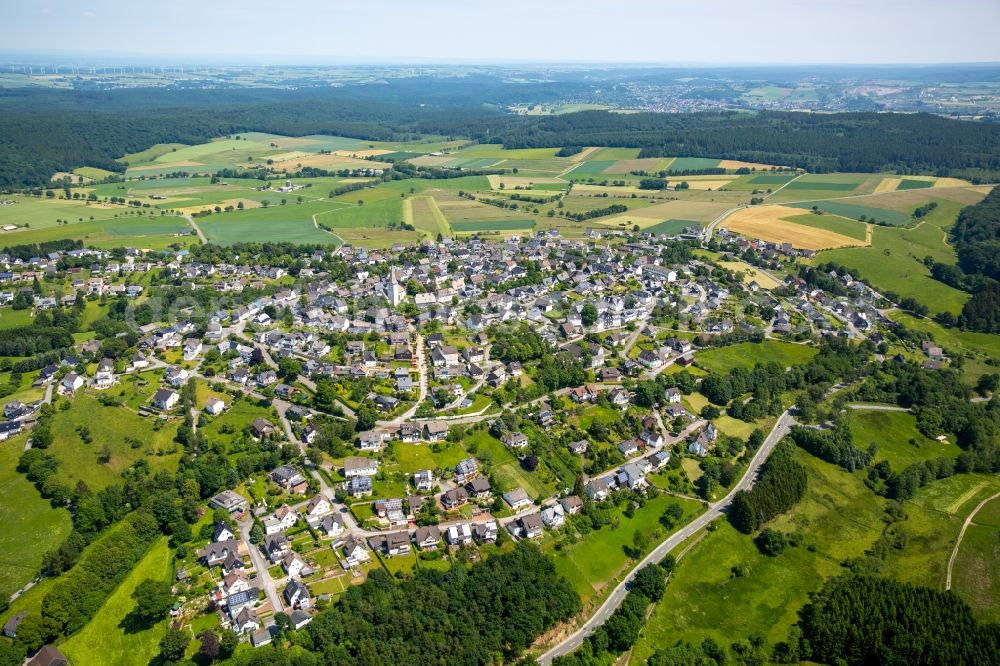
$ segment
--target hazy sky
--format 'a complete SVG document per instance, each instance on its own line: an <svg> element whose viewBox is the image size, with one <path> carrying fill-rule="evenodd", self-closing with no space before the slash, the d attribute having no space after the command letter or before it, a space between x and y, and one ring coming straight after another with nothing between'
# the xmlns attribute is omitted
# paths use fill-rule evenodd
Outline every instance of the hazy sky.
<svg viewBox="0 0 1000 666"><path fill-rule="evenodd" d="M815 63L920 63L1000 61L1000 0L674 0L349 0L239 0L0 0L3 35L0 46L4 51L20 50L136 54L154 57L259 62L282 60L337 63L344 60L656 62L661 63Z"/></svg>

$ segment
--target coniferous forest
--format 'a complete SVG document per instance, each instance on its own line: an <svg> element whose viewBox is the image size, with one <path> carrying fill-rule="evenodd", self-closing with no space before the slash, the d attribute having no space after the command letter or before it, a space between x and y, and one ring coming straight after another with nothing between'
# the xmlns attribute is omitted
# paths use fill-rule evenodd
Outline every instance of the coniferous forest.
<svg viewBox="0 0 1000 666"><path fill-rule="evenodd" d="M483 105L474 84L432 79L416 89L419 82L394 82L383 87L347 86L336 89L238 89L220 96L209 90L144 89L97 92L17 88L0 90L0 188L39 187L48 183L53 173L87 165L122 172L126 166L115 159L161 142L195 143L243 131L263 131L286 135L331 134L371 140L404 140L420 133L468 138L512 147L616 146L641 148L640 157L677 156L735 159L806 168L813 172L894 170L942 174L959 169L1000 170L1000 125L958 121L927 114L888 114L866 113L808 114L774 112L736 113L620 114L601 111L588 111L548 117L516 116ZM513 92L481 91L496 98L492 107L502 106Z"/></svg>
<svg viewBox="0 0 1000 666"><path fill-rule="evenodd" d="M924 664L1000 664L1000 626L979 624L975 619L969 606L956 595L911 585L886 578L866 576L840 576L829 580L800 613L803 642L800 646L800 658L831 664L906 664L913 666Z"/></svg>

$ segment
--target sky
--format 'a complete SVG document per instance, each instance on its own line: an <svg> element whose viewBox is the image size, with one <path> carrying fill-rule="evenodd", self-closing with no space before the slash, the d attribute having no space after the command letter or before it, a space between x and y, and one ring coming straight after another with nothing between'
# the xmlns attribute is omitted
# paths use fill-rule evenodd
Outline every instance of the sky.
<svg viewBox="0 0 1000 666"><path fill-rule="evenodd" d="M21 51L91 55L126 55L152 61L331 64L351 62L616 62L673 64L858 63L874 64L1000 62L1000 0L747 0L739 3L728 0L457 0L239 0L0 0L4 53Z"/></svg>

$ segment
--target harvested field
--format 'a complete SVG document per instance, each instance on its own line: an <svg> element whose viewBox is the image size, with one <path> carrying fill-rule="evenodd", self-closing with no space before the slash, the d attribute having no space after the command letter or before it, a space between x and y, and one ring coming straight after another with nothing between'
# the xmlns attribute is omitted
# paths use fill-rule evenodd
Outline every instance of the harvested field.
<svg viewBox="0 0 1000 666"><path fill-rule="evenodd" d="M740 233L763 240L778 243L787 242L798 248L816 250L828 248L864 245L862 241L824 229L802 225L788 219L802 214L801 209L783 206L761 206L741 209L732 214L721 224L732 232Z"/></svg>
<svg viewBox="0 0 1000 666"><path fill-rule="evenodd" d="M333 154L344 157L352 157L361 158L376 157L392 153L393 151L382 149L369 149L365 150L359 150L355 151L347 150L342 150L334 151Z"/></svg>
<svg viewBox="0 0 1000 666"><path fill-rule="evenodd" d="M598 147L586 147L580 152L574 155L569 157L568 159L574 162L578 162L590 159L591 156L598 151L602 149Z"/></svg>
<svg viewBox="0 0 1000 666"><path fill-rule="evenodd" d="M891 192L896 190L902 181L902 178L885 178L875 187L874 193L878 193Z"/></svg>
<svg viewBox="0 0 1000 666"><path fill-rule="evenodd" d="M290 151L288 152L275 154L267 156L266 159L269 159L276 163L295 159L303 157L307 157L316 154L303 151Z"/></svg>
<svg viewBox="0 0 1000 666"><path fill-rule="evenodd" d="M423 156L407 160L413 165L425 167L441 167L455 158L451 155L425 155Z"/></svg>
<svg viewBox="0 0 1000 666"><path fill-rule="evenodd" d="M305 156L288 160L284 160L305 167L313 167L323 169L360 169L364 168L383 169L390 167L391 165L386 163L357 159L334 154L306 154Z"/></svg>
<svg viewBox="0 0 1000 666"><path fill-rule="evenodd" d="M740 271L744 272L743 283L748 284L753 281L765 289L774 289L781 285L779 282L751 265L741 261L724 261L718 263L734 273Z"/></svg>
<svg viewBox="0 0 1000 666"><path fill-rule="evenodd" d="M769 165L747 162L736 160L721 160L718 166L725 169L730 169L734 170L743 168L752 169L759 171L771 170L775 165Z"/></svg>
<svg viewBox="0 0 1000 666"><path fill-rule="evenodd" d="M261 207L261 203L255 200L243 198L235 198L233 199L228 199L218 203L206 204L194 206L176 208L176 211L184 215L198 213L207 210L214 210L216 206L225 209L228 205L236 209L241 202L245 209Z"/></svg>

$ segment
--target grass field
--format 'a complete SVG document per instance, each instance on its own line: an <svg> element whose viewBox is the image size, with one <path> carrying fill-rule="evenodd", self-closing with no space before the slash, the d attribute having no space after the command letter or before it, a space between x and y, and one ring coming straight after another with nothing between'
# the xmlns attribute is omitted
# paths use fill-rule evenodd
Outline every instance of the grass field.
<svg viewBox="0 0 1000 666"><path fill-rule="evenodd" d="M261 242L270 241L277 242L282 241L303 243L338 244L337 238L321 229L315 228L311 215L316 214L319 221L332 227L328 218L322 213L343 208L327 201L315 204L289 205L230 212L198 218L197 223L211 242L224 245L250 241Z"/></svg>
<svg viewBox="0 0 1000 666"><path fill-rule="evenodd" d="M10 205L0 206L0 227L10 224L15 224L33 230L61 226L57 220L69 221L70 225L84 222L115 219L120 215L124 215L127 211L125 207L82 202L71 200L62 200L57 198L33 197L21 195L11 195L9 198L17 203ZM23 232L2 232L0 238L6 238Z"/></svg>
<svg viewBox="0 0 1000 666"><path fill-rule="evenodd" d="M16 590L34 578L39 570L43 554L63 541L71 530L71 518L66 510L53 508L48 501L43 499L33 485L20 473L16 471L17 461L23 451L27 435L23 434L0 443L0 494L3 498L0 508L0 598L6 599Z"/></svg>
<svg viewBox="0 0 1000 666"><path fill-rule="evenodd" d="M994 525L979 524L975 518L964 535L953 569L953 590L967 602L981 621L995 623L1000 621L1000 569L997 565L1000 560L1000 528ZM999 504L1000 500L993 500L991 504Z"/></svg>
<svg viewBox="0 0 1000 666"><path fill-rule="evenodd" d="M933 458L955 458L962 450L954 443L943 444L935 440L926 438L917 430L915 415L905 412L852 410L851 415L851 431L857 446L863 449L874 443L877 447L876 460L889 460L893 470L899 471L911 464Z"/></svg>
<svg viewBox="0 0 1000 666"><path fill-rule="evenodd" d="M864 216L870 221L886 223L893 226L900 226L905 225L912 221L911 215L897 211L854 203L848 203L844 201L826 201L813 204L807 203L793 204L793 207L810 209L814 205L825 212L856 220ZM864 201L864 198L857 201Z"/></svg>
<svg viewBox="0 0 1000 666"><path fill-rule="evenodd" d="M72 399L72 407L67 411L58 410L52 426L53 442L48 451L60 460L59 473L61 479L72 489L80 479L84 481L92 491L97 491L120 477L120 472L141 458L147 459L154 470L162 469L175 470L180 454L180 446L173 441L179 422L172 422L158 428L152 418L143 418L124 407L103 407L92 394L82 392ZM98 459L105 444L111 449L111 460L102 464ZM92 439L90 444L84 443L77 429L84 426L89 429ZM124 440L129 436L140 443L139 448L133 448ZM119 390L111 388L112 395Z"/></svg>
<svg viewBox="0 0 1000 666"><path fill-rule="evenodd" d="M678 172L688 170L694 170L720 167L720 160L716 159L706 158L678 157L671 162L669 168L669 172Z"/></svg>
<svg viewBox="0 0 1000 666"><path fill-rule="evenodd" d="M922 260L929 255L936 261L952 264L956 261L954 251L946 242L946 234L963 206L956 202L939 198L939 205L919 224L911 228L873 227L872 246L861 248L845 248L826 251L817 255L816 261L834 261L849 268L881 290L892 291L903 297L909 296L928 306L933 314L944 310L957 315L969 295L933 279Z"/></svg>
<svg viewBox="0 0 1000 666"><path fill-rule="evenodd" d="M404 200L403 215L404 221L415 226L418 230L423 231L434 238L437 234L450 235L451 231L450 225L444 215L438 207L434 198L430 196L417 196Z"/></svg>
<svg viewBox="0 0 1000 666"><path fill-rule="evenodd" d="M746 285L753 281L757 282L760 286L766 289L772 289L778 287L780 283L762 272L753 266L742 261L725 261L718 263L729 270L734 272L743 272L744 276L743 281Z"/></svg>
<svg viewBox="0 0 1000 666"><path fill-rule="evenodd" d="M393 445L392 454L396 459L401 469L410 474L416 471L428 469L432 470L453 467L468 455L460 445L452 443L445 443L440 451L435 452L430 445L418 444L397 443Z"/></svg>
<svg viewBox="0 0 1000 666"><path fill-rule="evenodd" d="M155 542L136 566L108 598L91 621L78 632L58 646L74 664L98 664L121 665L147 663L159 653L159 642L166 633L167 627L166 619L149 628L132 626L128 616L136 606L131 594L143 580L171 581L173 572L172 561L172 551L168 548L166 538L162 537Z"/></svg>
<svg viewBox="0 0 1000 666"><path fill-rule="evenodd" d="M908 538L904 548L891 550L884 568L898 579L940 590L944 590L947 563L964 519L980 502L1000 489L1000 476L985 474L961 474L936 481L918 490L914 497L903 504L908 519L902 525ZM961 577L961 569L956 561L952 586L957 586L957 577Z"/></svg>
<svg viewBox="0 0 1000 666"><path fill-rule="evenodd" d="M738 532L722 519L718 530L708 534L682 559L665 595L644 627L632 653L632 663L643 663L656 649L684 641L697 644L709 636L727 647L736 638L760 631L770 644L785 639L788 629L797 619L797 610L808 601L809 593L819 588L823 580L842 571L840 562L847 558L861 555L881 532L881 503L863 484L861 479L799 451L794 455L808 469L809 483L805 496L790 512L776 519L771 525L784 532L801 531L805 539L804 547L789 547L778 557L766 557L759 552L751 538ZM731 568L743 564L750 570L746 576L733 576Z"/></svg>
<svg viewBox="0 0 1000 666"><path fill-rule="evenodd" d="M602 226L612 227L623 225L629 227L636 225L643 229L655 226L665 221L675 220L694 221L702 225L715 219L722 213L731 207L728 203L707 201L674 200L645 207L608 218L601 218L596 221Z"/></svg>
<svg viewBox="0 0 1000 666"><path fill-rule="evenodd" d="M806 214L791 217L786 219L797 224L828 231L863 242L867 240L867 224L836 215L826 215Z"/></svg>
<svg viewBox="0 0 1000 666"><path fill-rule="evenodd" d="M797 344L771 340L766 340L760 343L742 343L725 347L713 348L696 353L696 363L706 370L716 373L726 372L735 367L751 368L758 363L775 361L787 367L804 363L818 352L815 348Z"/></svg>
<svg viewBox="0 0 1000 666"><path fill-rule="evenodd" d="M535 222L529 219L524 219L518 220L488 220L457 222L451 225L455 232L460 233L471 233L483 231L500 230L522 230L534 228Z"/></svg>
<svg viewBox="0 0 1000 666"><path fill-rule="evenodd" d="M643 231L655 234L660 234L670 236L676 235L680 233L686 228L694 226L700 226L702 223L689 220L681 220L671 219L645 228Z"/></svg>
<svg viewBox="0 0 1000 666"><path fill-rule="evenodd" d="M567 577L585 602L598 592L624 569L631 559L625 550L633 547L636 533L640 532L649 537L652 544L666 536L667 530L657 521L668 505L679 504L684 510L684 522L701 512L700 503L659 494L635 511L631 519L625 517L621 509L612 509L617 527L606 527L589 533L574 543L556 549L553 554L557 571Z"/></svg>
<svg viewBox="0 0 1000 666"><path fill-rule="evenodd" d="M517 459L504 445L484 431L478 431L467 436L464 442L471 455L491 466L493 476L500 485L503 492L520 486L533 498L548 496L555 490L555 484L551 482L543 482L540 477L547 472L552 474L542 460L538 469L530 473L524 470Z"/></svg>

